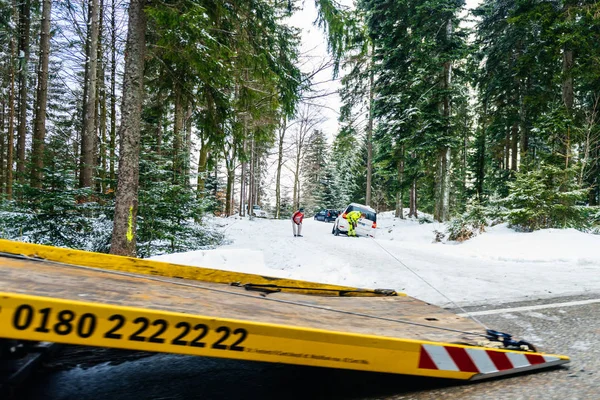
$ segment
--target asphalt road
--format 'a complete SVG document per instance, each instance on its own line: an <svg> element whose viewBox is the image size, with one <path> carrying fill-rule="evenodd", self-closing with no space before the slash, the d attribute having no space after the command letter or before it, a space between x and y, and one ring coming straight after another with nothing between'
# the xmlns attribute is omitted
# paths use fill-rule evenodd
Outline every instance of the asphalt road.
<svg viewBox="0 0 600 400"><path fill-rule="evenodd" d="M516 337L530 341L543 351L569 355L572 360L567 366L546 371L470 384L459 384L449 381L373 373L226 360L163 354L147 356L108 350L91 351L92 359L84 368L77 367L64 360L41 371L29 388L18 394L17 399L46 400L119 400L250 399L506 399L600 399L600 302L589 302L600 298L598 293L594 295L566 297L493 306L493 310L483 307L471 307L468 311L489 312L476 317L490 328L513 334ZM547 304L549 307L511 311L503 308L528 307ZM573 303L577 305L551 306L557 303Z"/></svg>

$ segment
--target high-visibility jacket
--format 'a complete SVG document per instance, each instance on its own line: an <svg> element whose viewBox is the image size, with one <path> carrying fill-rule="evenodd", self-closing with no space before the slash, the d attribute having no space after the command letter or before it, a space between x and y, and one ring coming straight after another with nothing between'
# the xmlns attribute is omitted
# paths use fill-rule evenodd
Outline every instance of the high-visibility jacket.
<svg viewBox="0 0 600 400"><path fill-rule="evenodd" d="M358 211L352 211L347 214L347 220L350 222L354 223L358 221L361 217L362 213Z"/></svg>

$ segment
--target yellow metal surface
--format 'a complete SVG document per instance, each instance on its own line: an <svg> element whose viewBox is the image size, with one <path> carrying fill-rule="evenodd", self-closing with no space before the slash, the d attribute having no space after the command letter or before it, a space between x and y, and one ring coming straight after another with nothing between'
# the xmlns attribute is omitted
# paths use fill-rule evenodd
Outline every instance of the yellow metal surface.
<svg viewBox="0 0 600 400"><path fill-rule="evenodd" d="M181 265L151 260L133 258L68 249L4 240L0 240L0 253L5 253L43 259L67 264L84 266L140 274L144 274L199 281L230 284L237 282L244 284L267 285L275 285L283 292L337 296L341 294L345 296L378 296L382 295L372 290L289 279L276 278L258 275ZM405 296L405 293L394 293L398 295Z"/></svg>

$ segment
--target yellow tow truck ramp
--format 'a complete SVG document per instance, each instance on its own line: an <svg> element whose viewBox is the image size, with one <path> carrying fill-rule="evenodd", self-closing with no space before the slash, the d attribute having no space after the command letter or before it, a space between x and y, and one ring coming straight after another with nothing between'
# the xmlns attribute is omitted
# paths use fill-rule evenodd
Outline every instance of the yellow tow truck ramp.
<svg viewBox="0 0 600 400"><path fill-rule="evenodd" d="M484 328L470 320L392 290L371 290L238 273L0 240L0 339L40 341L225 358L469 380L505 375L564 364L570 360L566 356L491 347Z"/></svg>

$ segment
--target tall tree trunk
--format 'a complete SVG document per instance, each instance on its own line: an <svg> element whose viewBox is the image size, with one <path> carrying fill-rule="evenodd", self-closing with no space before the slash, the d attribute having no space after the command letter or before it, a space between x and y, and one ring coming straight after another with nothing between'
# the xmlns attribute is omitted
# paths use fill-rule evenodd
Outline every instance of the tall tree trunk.
<svg viewBox="0 0 600 400"><path fill-rule="evenodd" d="M281 174L283 163L283 148L285 135L287 127L287 119L284 115L282 125L280 128L278 136L278 157L276 179L276 197L275 218L278 219L280 218L281 208Z"/></svg>
<svg viewBox="0 0 600 400"><path fill-rule="evenodd" d="M173 139L173 162L174 182L181 182L183 174L182 145L182 133L184 115L183 114L183 108L181 90L178 83L176 83L174 89L174 116Z"/></svg>
<svg viewBox="0 0 600 400"><path fill-rule="evenodd" d="M418 179L414 178L413 179L410 190L409 214L409 218L410 217L418 218L417 197L417 180Z"/></svg>
<svg viewBox="0 0 600 400"><path fill-rule="evenodd" d="M16 73L15 68L15 63L16 49L15 36L13 33L10 40L10 48L11 56L10 61L9 96L8 101L9 113L8 120L7 155L6 184L6 194L7 200L12 200L13 174L14 150L14 129L15 107L15 77ZM18 21L18 13L16 4L16 0L13 4L15 14L13 20Z"/></svg>
<svg viewBox="0 0 600 400"><path fill-rule="evenodd" d="M99 82L99 95L100 116L99 120L100 152L100 184L102 193L107 193L107 173L108 169L107 142L107 111L106 92L103 78ZM102 77L104 73L104 69L102 67Z"/></svg>
<svg viewBox="0 0 600 400"><path fill-rule="evenodd" d="M373 126L374 115L373 117L374 93L374 65L373 61L374 53L374 43L371 41L371 59L369 75L369 101L368 122L366 131L367 149L367 165L366 188L366 205L371 207L372 174L373 152L372 140Z"/></svg>
<svg viewBox="0 0 600 400"><path fill-rule="evenodd" d="M504 169L509 171L510 167L510 150L511 146L510 133L510 129L506 127L504 143Z"/></svg>
<svg viewBox="0 0 600 400"><path fill-rule="evenodd" d="M197 187L198 197L204 197L204 192L205 180L207 172L207 165L209 150L209 146L208 142L202 141L200 150L199 155L198 168Z"/></svg>
<svg viewBox="0 0 600 400"><path fill-rule="evenodd" d="M519 143L520 161L521 165L526 161L528 146L528 136L527 117L527 113L525 105L524 97L525 97L524 91L528 91L529 87L529 80L527 79L523 85L521 85L525 87L519 91L521 92L520 99L520 108L519 112L520 116L520 145Z"/></svg>
<svg viewBox="0 0 600 400"><path fill-rule="evenodd" d="M140 128L141 113L143 100L143 88L146 18L144 11L146 0L131 0L129 8L128 36L126 45L122 111L120 131L120 153L117 191L111 248L111 254L135 256L136 252L136 236L139 176Z"/></svg>
<svg viewBox="0 0 600 400"><path fill-rule="evenodd" d="M228 217L233 214L233 198L235 175L235 163L237 155L237 144L234 137L231 143L225 143L223 150L224 158L227 177L226 182L226 186L225 213Z"/></svg>
<svg viewBox="0 0 600 400"><path fill-rule="evenodd" d="M19 88L20 93L19 98L19 117L17 147L17 178L20 183L23 183L25 178L25 154L27 127L27 94L28 68L30 52L30 16L31 0L21 0L19 19L20 19L19 52L20 61Z"/></svg>
<svg viewBox="0 0 600 400"><path fill-rule="evenodd" d="M49 53L50 49L49 44L50 29L51 7L51 0L43 0L42 18L40 36L40 46L38 72L38 81L36 101L34 127L32 149L32 164L31 185L37 188L41 188L41 183L44 158L44 148L47 100Z"/></svg>
<svg viewBox="0 0 600 400"><path fill-rule="evenodd" d="M238 211L240 216L245 216L245 212L246 190L246 171L247 163L245 160L241 160L240 183L240 194L239 207ZM242 151L243 155L246 155L247 140L243 138ZM244 126L244 133L244 138L246 135L246 127ZM246 121L244 119L244 124L245 125Z"/></svg>
<svg viewBox="0 0 600 400"><path fill-rule="evenodd" d="M116 129L116 0L112 0L111 7L111 89L110 87L111 95L111 101L110 118L111 122L110 127L109 162L109 170L110 188L114 190L115 186L115 165L116 159L115 155L117 130Z"/></svg>
<svg viewBox="0 0 600 400"><path fill-rule="evenodd" d="M518 170L518 154L519 132L519 125L517 121L515 121L512 126L511 133L512 142L511 149L511 170L516 171Z"/></svg>
<svg viewBox="0 0 600 400"><path fill-rule="evenodd" d="M254 177L255 169L254 159L255 155L255 142L254 138L251 138L250 151L250 158L249 162L250 166L249 175L248 201L247 207L248 209L248 215L251 216L253 215L253 207L255 199L254 198L254 189L255 181Z"/></svg>
<svg viewBox="0 0 600 400"><path fill-rule="evenodd" d="M572 117L572 111L574 100L574 94L572 70L573 66L573 50L572 50L565 46L563 50L563 65L562 98L568 117ZM571 126L570 122L565 137L562 144L565 158L565 168L569 167L571 156L571 140L570 136Z"/></svg>
<svg viewBox="0 0 600 400"><path fill-rule="evenodd" d="M262 154L261 146L260 145L255 158L254 189L254 194L255 204L261 205L261 200L260 196L261 188L261 175L260 162Z"/></svg>
<svg viewBox="0 0 600 400"><path fill-rule="evenodd" d="M6 139L7 135L5 135L6 106L5 99L1 99L0 102L1 105L0 110L0 199L3 195L6 182L6 178L5 174L6 168L5 163L6 159L5 155L6 151Z"/></svg>
<svg viewBox="0 0 600 400"><path fill-rule="evenodd" d="M218 154L214 154L214 181L215 183L213 189L213 198L217 198L219 184L218 186L218 174L219 170L218 161Z"/></svg>
<svg viewBox="0 0 600 400"><path fill-rule="evenodd" d="M99 139L95 141L99 143L97 166L99 166L99 174L100 180L98 183L98 190L102 193L106 193L107 185L106 179L107 175L107 118L105 74L105 67L103 62L104 46L103 38L104 26L104 0L100 0L99 9L99 28L97 58L97 77L98 81L97 88L97 100L99 116L96 119L97 130Z"/></svg>
<svg viewBox="0 0 600 400"><path fill-rule="evenodd" d="M190 187L190 182L189 177L191 165L190 162L191 158L192 146L192 114L193 110L192 103L189 99L187 102L184 125L185 127L185 151L183 163L184 165L183 178L184 176L184 183L186 187Z"/></svg>
<svg viewBox="0 0 600 400"><path fill-rule="evenodd" d="M480 136L477 140L477 147L476 176L475 188L476 190L477 196L480 201L482 200L485 175L486 143L486 134L487 126L482 124Z"/></svg>
<svg viewBox="0 0 600 400"><path fill-rule="evenodd" d="M471 132L468 125L470 121L465 121L463 136L462 162L462 194L464 199L466 199L467 186L468 178L468 166L469 144L470 144L469 139ZM468 116L465 116L465 119L468 119Z"/></svg>
<svg viewBox="0 0 600 400"><path fill-rule="evenodd" d="M449 216L449 201L450 183L449 176L450 172L451 152L450 146L438 150L437 159L437 167L438 165L436 181L438 182L436 189L436 206L434 216L435 220L442 222L447 220Z"/></svg>
<svg viewBox="0 0 600 400"><path fill-rule="evenodd" d="M226 211L226 215L229 216L233 214L232 209L233 211L232 197L234 180L235 178L235 171L233 167L228 163L227 168L227 172L226 195L226 203L225 207ZM235 161L231 160L231 164Z"/></svg>
<svg viewBox="0 0 600 400"><path fill-rule="evenodd" d="M404 143L401 148L400 155L397 161L398 183L398 189L396 195L396 204L395 217L402 219L404 219L403 210L403 197L404 175Z"/></svg>
<svg viewBox="0 0 600 400"><path fill-rule="evenodd" d="M80 166L79 185L81 188L92 187L93 173L95 165L94 152L96 137L96 112L97 90L97 64L99 28L99 5L98 0L89 0L90 14L89 44L88 53L86 56L87 84L87 97L85 100L84 119L84 123L81 140Z"/></svg>
<svg viewBox="0 0 600 400"><path fill-rule="evenodd" d="M437 161L436 192L436 203L435 207L434 218L439 221L444 221L448 219L449 213L450 181L450 171L451 151L450 146L446 145L438 149ZM443 96L441 105L443 118L446 125L445 130L446 137L449 138L451 134L450 130L451 102L449 91L451 87L452 71L452 62L449 60L443 63L442 82L442 86L445 91ZM446 39L450 40L453 28L451 19L446 20Z"/></svg>

